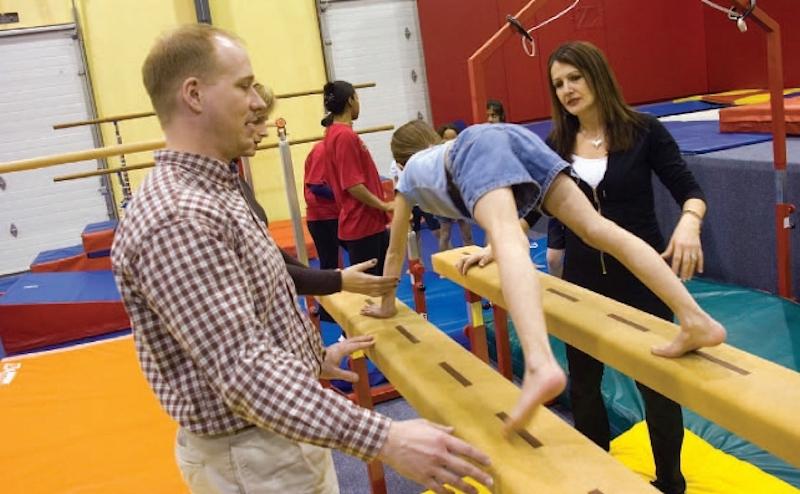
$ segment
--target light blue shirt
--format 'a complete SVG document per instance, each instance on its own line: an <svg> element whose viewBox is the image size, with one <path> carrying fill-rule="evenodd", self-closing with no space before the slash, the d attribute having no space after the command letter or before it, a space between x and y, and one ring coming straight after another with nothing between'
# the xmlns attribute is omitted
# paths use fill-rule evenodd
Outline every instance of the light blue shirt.
<svg viewBox="0 0 800 494"><path fill-rule="evenodd" d="M400 193L413 205L418 205L423 210L439 216L456 219L461 219L465 216L460 212L451 199L447 191L447 183L445 171L445 156L449 152L452 142L440 144L414 154L407 162L400 176L395 189Z"/></svg>

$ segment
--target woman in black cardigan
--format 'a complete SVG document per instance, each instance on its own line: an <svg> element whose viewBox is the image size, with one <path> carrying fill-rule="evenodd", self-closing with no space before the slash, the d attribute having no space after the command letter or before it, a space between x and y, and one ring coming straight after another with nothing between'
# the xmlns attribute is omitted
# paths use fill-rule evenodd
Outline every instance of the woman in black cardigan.
<svg viewBox="0 0 800 494"><path fill-rule="evenodd" d="M602 215L646 241L669 261L674 272L684 280L703 270L703 254L700 239L700 229L706 209L703 193L685 163L673 138L656 118L636 112L623 102L617 83L603 54L590 43L572 42L558 47L549 60L550 86L554 126L547 143L563 158L572 163L578 184ZM613 258L588 246L556 220L551 220L548 243L548 263L558 275L563 258L563 279L574 283L665 319L672 321L673 315L668 307ZM656 467L655 486L665 493L683 493L687 485L679 467L683 436L683 423L680 405L637 382L644 401L646 416ZM604 449L609 450L610 434L607 414L600 390L604 364L573 347L567 346L571 385L570 392L576 428ZM656 219L651 178L654 172L682 207L682 215L668 243L662 236Z"/></svg>

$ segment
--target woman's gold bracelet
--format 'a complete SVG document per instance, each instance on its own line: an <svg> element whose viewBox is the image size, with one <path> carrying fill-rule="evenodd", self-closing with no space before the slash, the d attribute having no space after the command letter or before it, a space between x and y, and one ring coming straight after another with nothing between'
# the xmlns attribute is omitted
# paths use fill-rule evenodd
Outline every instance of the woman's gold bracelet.
<svg viewBox="0 0 800 494"><path fill-rule="evenodd" d="M701 227L703 222L703 217L697 212L693 210L689 209L683 209L682 211L682 215L689 214L697 218L700 223Z"/></svg>

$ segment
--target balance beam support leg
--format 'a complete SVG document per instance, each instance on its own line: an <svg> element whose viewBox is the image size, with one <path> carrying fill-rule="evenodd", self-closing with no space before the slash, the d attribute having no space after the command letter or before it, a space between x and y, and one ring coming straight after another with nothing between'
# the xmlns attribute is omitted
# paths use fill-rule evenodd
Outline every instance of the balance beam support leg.
<svg viewBox="0 0 800 494"><path fill-rule="evenodd" d="M508 328L508 319L507 312L497 305L493 305L495 336L497 359L497 369L506 379L513 380L513 367Z"/></svg>
<svg viewBox="0 0 800 494"><path fill-rule="evenodd" d="M367 361L363 352L359 352L350 359L349 363L350 369L358 374L358 382L354 384L355 395L357 403L364 408L373 409L373 404L367 367ZM368 476L370 480L371 490L372 494L387 494L383 466L380 461L375 460L367 464Z"/></svg>
<svg viewBox="0 0 800 494"><path fill-rule="evenodd" d="M482 300L480 296L466 289L465 296L467 303L467 307L470 318L470 324L467 329L471 347L473 353L485 363L489 363L488 347L485 324L483 317Z"/></svg>

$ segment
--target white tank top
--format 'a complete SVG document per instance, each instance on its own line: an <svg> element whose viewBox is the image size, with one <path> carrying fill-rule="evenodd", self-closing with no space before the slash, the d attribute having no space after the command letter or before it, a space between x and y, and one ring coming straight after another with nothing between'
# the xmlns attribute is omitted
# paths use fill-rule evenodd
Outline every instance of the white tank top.
<svg viewBox="0 0 800 494"><path fill-rule="evenodd" d="M580 179L589 184L592 188L596 188L603 178L607 168L607 157L595 158L586 158L575 155L573 155L572 167L574 171Z"/></svg>

